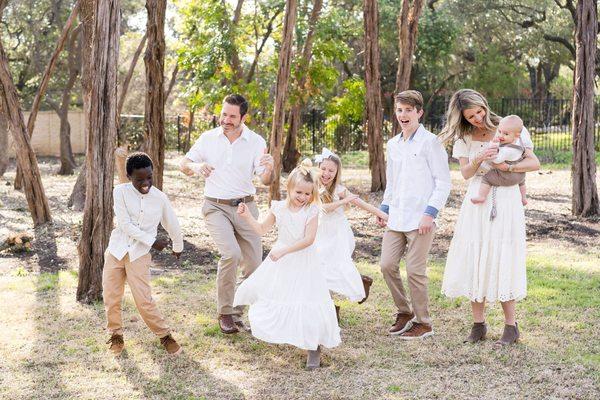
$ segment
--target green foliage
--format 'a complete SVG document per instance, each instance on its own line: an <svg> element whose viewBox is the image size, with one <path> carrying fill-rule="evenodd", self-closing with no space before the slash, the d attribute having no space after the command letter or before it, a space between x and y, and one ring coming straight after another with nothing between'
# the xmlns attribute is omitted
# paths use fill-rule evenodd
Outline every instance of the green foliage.
<svg viewBox="0 0 600 400"><path fill-rule="evenodd" d="M366 91L364 81L356 78L346 80L343 84L345 91L340 96L333 98L326 108L327 116L326 125L328 130L334 131L341 126L350 126L361 123L365 106L364 99Z"/></svg>

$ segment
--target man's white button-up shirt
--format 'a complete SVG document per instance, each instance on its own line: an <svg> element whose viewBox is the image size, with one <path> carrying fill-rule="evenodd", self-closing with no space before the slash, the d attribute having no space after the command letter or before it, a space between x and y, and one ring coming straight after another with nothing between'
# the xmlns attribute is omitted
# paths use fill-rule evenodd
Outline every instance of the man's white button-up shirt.
<svg viewBox="0 0 600 400"><path fill-rule="evenodd" d="M255 174L259 175L264 172L264 167L260 167L260 160L266 148L266 143L264 139L244 125L241 136L232 143L225 135L221 127L202 133L185 157L197 163L205 162L215 169L205 181L204 196L220 199L234 199L256 194L256 189L252 181Z"/></svg>

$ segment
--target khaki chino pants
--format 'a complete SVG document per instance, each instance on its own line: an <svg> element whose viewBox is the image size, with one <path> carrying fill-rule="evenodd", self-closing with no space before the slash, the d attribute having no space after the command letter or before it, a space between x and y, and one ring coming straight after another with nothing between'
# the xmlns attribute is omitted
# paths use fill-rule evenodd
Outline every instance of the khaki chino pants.
<svg viewBox="0 0 600 400"><path fill-rule="evenodd" d="M150 276L151 255L149 253L131 262L127 253L120 261L106 250L103 274L103 296L107 320L107 329L113 334L123 335L121 309L121 305L124 293L125 281L129 284L136 306L143 320L153 333L162 338L170 333L169 328L159 311L151 295Z"/></svg>
<svg viewBox="0 0 600 400"><path fill-rule="evenodd" d="M232 307L236 288L245 279L262 263L262 247L261 238L243 218L237 214L237 207L217 203L206 200L202 208L202 213L204 217L206 226L218 249L221 257L218 263L217 278L217 308L219 314L240 316L243 312L243 306ZM259 213L255 201L246 203L252 215L257 218ZM242 267L242 274L238 280L238 266Z"/></svg>
<svg viewBox="0 0 600 400"><path fill-rule="evenodd" d="M395 304L399 313L407 314L414 313L416 322L430 325L431 321L428 310L428 279L426 269L427 257L430 250L435 229L435 226L429 234L419 235L418 230L406 232L399 232L390 230L386 231L383 237L380 265L385 282L390 290ZM402 256L406 256L406 269L408 284L412 306L406 294L399 270L399 264Z"/></svg>

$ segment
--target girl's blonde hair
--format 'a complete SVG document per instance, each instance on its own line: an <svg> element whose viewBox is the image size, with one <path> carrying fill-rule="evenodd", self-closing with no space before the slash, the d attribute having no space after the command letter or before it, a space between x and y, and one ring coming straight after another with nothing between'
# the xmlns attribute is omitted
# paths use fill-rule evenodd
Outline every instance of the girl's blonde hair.
<svg viewBox="0 0 600 400"><path fill-rule="evenodd" d="M331 203L334 201L335 191L337 187L341 181L342 165L341 160L336 154L331 154L321 160L319 165L326 160L330 160L336 165L337 169L336 175L332 180L327 186L323 186L320 191L321 199L322 203Z"/></svg>
<svg viewBox="0 0 600 400"><path fill-rule="evenodd" d="M320 170L312 166L311 160L307 158L302 161L300 165L293 169L288 178L286 184L287 193L288 193L286 201L288 206L290 206L290 195L296 185L300 182L307 182L312 184L313 188L309 204L320 204L319 190L320 184Z"/></svg>
<svg viewBox="0 0 600 400"><path fill-rule="evenodd" d="M445 143L459 139L463 139L465 135L470 134L474 131L475 127L463 117L463 111L473 108L479 107L483 108L486 114L484 120L485 128L489 130L495 130L501 118L491 111L487 101L484 96L475 90L467 89L461 89L454 93L450 100L446 116L446 122L440 134L440 140Z"/></svg>

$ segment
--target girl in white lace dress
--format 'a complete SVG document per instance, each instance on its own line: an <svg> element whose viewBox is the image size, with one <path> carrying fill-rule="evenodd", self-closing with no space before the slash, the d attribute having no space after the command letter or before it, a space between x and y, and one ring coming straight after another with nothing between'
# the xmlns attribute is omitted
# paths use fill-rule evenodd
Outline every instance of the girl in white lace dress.
<svg viewBox="0 0 600 400"><path fill-rule="evenodd" d="M313 243L317 232L319 209L319 178L317 169L309 167L311 161L307 160L290 174L287 184L288 198L282 201L273 201L268 214L260 223L253 218L245 204L239 204L238 214L249 222L258 233L264 235L276 224L278 231L277 240L268 256L252 275L241 284L235 294L234 305L249 305L248 317L253 336L270 343L287 343L308 351L307 368L311 369L320 366L320 347L335 348L341 341L334 306L324 277L320 270L315 247Z"/></svg>
<svg viewBox="0 0 600 400"><path fill-rule="evenodd" d="M462 204L447 257L441 292L450 297L466 297L471 301L474 323L470 335L466 341L472 343L484 340L487 332L484 313L485 302L501 301L505 317L504 333L497 343L502 345L515 343L520 336L515 316L516 301L526 297L526 244L524 211L518 185L495 188L496 217L490 221L490 216L494 195L490 195L482 205L474 205L469 199L477 195L483 176L487 171L484 167L484 161L495 159L497 149L486 146L493 137L500 118L491 112L484 96L472 90L464 89L456 92L450 100L446 125L441 134L444 139L454 141L453 157L459 160L461 173L468 182L468 188ZM527 131L523 130L521 137L526 148L525 159L509 167L512 172L525 172L537 170L540 164L532 150L533 145ZM502 170L510 169L507 164L499 164L495 167Z"/></svg>
<svg viewBox="0 0 600 400"><path fill-rule="evenodd" d="M324 147L321 154L315 160L321 171L320 181L321 185L320 194L322 205L319 220L319 226L315 243L321 266L330 290L351 300L361 303L367 300L370 287L373 281L370 277L359 273L352 259L355 246L354 234L345 214L345 207L349 204L355 205L387 221L388 215L379 209L364 201L341 185L342 167L340 157ZM338 305L335 310L339 310Z"/></svg>

